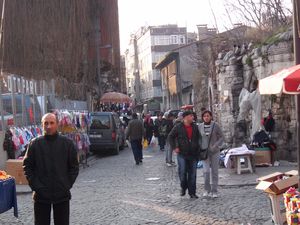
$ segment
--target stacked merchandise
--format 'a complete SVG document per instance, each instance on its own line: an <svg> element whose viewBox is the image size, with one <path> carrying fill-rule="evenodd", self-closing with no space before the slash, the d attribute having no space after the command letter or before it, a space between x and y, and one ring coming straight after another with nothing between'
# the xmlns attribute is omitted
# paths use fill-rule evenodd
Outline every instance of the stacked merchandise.
<svg viewBox="0 0 300 225"><path fill-rule="evenodd" d="M299 225L300 223L300 195L298 191L293 187L291 187L283 194L284 198L284 204L286 208L286 216L288 225Z"/></svg>
<svg viewBox="0 0 300 225"><path fill-rule="evenodd" d="M0 179L1 181L11 178L10 174L9 176L5 171L0 170Z"/></svg>

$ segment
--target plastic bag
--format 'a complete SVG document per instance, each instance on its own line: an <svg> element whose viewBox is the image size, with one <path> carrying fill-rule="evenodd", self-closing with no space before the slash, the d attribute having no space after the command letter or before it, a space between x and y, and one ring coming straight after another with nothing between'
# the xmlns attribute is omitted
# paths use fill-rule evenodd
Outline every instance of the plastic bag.
<svg viewBox="0 0 300 225"><path fill-rule="evenodd" d="M145 138L143 141L143 149L149 148L148 147L148 142Z"/></svg>
<svg viewBox="0 0 300 225"><path fill-rule="evenodd" d="M132 149L131 144L129 140L126 140L126 145L127 143L128 148Z"/></svg>
<svg viewBox="0 0 300 225"><path fill-rule="evenodd" d="M151 139L150 145L152 146L150 147L154 147L158 144L157 143L155 136L153 135Z"/></svg>

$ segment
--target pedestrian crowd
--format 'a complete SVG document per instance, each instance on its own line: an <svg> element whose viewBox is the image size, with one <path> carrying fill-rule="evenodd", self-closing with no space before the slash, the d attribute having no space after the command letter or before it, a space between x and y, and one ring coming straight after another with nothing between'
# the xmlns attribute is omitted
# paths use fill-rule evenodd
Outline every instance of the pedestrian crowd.
<svg viewBox="0 0 300 225"><path fill-rule="evenodd" d="M143 139L147 145L151 145L154 138L157 138L160 151L165 152L166 156L166 166L171 167L178 166L178 174L180 181L181 190L180 195L185 196L187 191L191 198L198 198L196 190L197 165L199 160L203 160L203 174L205 182L205 191L202 196L207 197L218 198L218 177L220 150L223 143L223 135L220 126L213 120L213 116L211 111L203 109L200 124L196 119L195 113L191 111L180 112L176 115L169 113L159 113L154 122L149 113L145 116L143 120L138 119L137 113L132 113L132 119L128 124L126 131L126 139L130 141L131 147L133 152L136 165L140 165L143 161ZM173 158L173 153L177 154L177 165Z"/></svg>
<svg viewBox="0 0 300 225"><path fill-rule="evenodd" d="M180 196L185 196L187 191L191 198L197 199L196 189L197 165L199 159L203 161L204 169L205 191L202 196L207 197L218 198L218 174L220 150L223 142L223 134L218 124L213 121L212 113L207 110L203 110L201 117L201 123L197 123L195 113L191 111L180 112L176 115L169 113L159 113L158 117L154 121L149 114L140 119L137 113L132 113L130 121L125 121L127 126L126 131L126 138L130 143L136 165L143 163L143 140L147 145L151 145L152 141L157 138L160 151L165 152L166 156L166 166L171 167L178 166L178 173L181 189ZM53 209L54 225L68 225L70 214L70 203L71 195L70 191L78 175L79 169L76 147L72 141L62 136L58 132L58 121L56 115L49 112L42 117L43 135L32 140L28 146L24 159L23 168L30 187L33 191L35 225L50 225L51 219L51 210ZM177 154L177 165L173 159L173 153Z"/></svg>

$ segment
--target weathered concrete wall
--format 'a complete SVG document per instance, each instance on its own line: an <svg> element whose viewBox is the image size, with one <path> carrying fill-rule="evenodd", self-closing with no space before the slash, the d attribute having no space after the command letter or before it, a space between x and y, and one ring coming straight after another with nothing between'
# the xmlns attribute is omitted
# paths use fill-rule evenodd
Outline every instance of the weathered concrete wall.
<svg viewBox="0 0 300 225"><path fill-rule="evenodd" d="M237 118L240 110L239 105L239 98L242 87L250 91L253 90L253 85L255 81L271 75L283 68L286 68L294 64L293 59L292 30L290 29L285 32L274 36L269 43L256 48L251 47L251 44L248 49L242 49L235 51L231 51L224 54L219 54L219 59L215 62L217 77L217 90L213 90L219 94L215 104L214 111L217 116L218 120L222 127L225 137L227 143L238 145L242 142L250 142L251 116L251 109L248 116L242 124L238 124ZM261 96L262 110L262 117L266 117L269 109L271 109L276 123L275 128L271 135L277 145L278 149L276 157L280 159L285 159L296 160L296 128L295 97L288 95L282 94L277 96Z"/></svg>
<svg viewBox="0 0 300 225"><path fill-rule="evenodd" d="M201 114L201 108L204 108L209 109L209 77L211 77L211 74L212 70L210 70L211 66L211 65L214 61L211 57L211 51L210 42L208 41L197 42L197 51L195 55L195 60L199 61L198 62L198 67L197 74L193 78L193 87L195 92L194 97L194 109L198 116L202 115Z"/></svg>

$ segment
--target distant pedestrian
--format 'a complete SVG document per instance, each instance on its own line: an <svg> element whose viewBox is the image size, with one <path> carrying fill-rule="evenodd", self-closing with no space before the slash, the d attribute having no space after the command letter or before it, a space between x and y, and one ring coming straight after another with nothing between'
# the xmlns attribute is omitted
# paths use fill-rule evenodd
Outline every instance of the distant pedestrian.
<svg viewBox="0 0 300 225"><path fill-rule="evenodd" d="M130 120L126 131L126 139L129 139L133 153L136 164L137 165L138 165L143 162L143 154L142 150L143 148L142 144L142 140L144 133L143 123L142 121L138 119L138 115L135 113L133 113L132 116L132 120Z"/></svg>
<svg viewBox="0 0 300 225"><path fill-rule="evenodd" d="M166 142L166 164L168 167L175 166L176 166L176 164L173 160L173 150L170 146L168 139ZM167 137L173 128L174 126L174 121L175 117L174 114L170 113L168 113L167 116L167 120L165 121L166 125L166 135Z"/></svg>
<svg viewBox="0 0 300 225"><path fill-rule="evenodd" d="M175 126L171 131L168 137L171 147L177 154L178 166L178 174L179 174L181 190L180 195L182 196L186 195L186 189L191 198L199 198L196 194L196 186L197 166L199 150L199 139L200 137L198 127L193 122L193 113L190 111L185 111L183 114L183 121Z"/></svg>
<svg viewBox="0 0 300 225"><path fill-rule="evenodd" d="M155 121L155 127L154 131L155 135L158 139L158 143L161 151L164 151L165 149L167 134L168 136L167 130L168 126L167 121L165 117L162 116L165 114L161 113L160 113Z"/></svg>
<svg viewBox="0 0 300 225"><path fill-rule="evenodd" d="M183 113L184 112L179 112L176 119L175 118L174 125L176 125L182 122L183 120L183 115L182 117Z"/></svg>
<svg viewBox="0 0 300 225"><path fill-rule="evenodd" d="M51 215L51 207L53 207L54 225L69 225L69 202L71 198L70 190L72 187L78 175L79 167L77 157L77 151L73 142L69 139L58 134L58 122L56 116L51 113L47 113L42 118L42 124L44 132L44 135L36 138L31 141L28 147L24 160L23 166L29 185L33 191L34 209L34 220L35 225L50 225Z"/></svg>
<svg viewBox="0 0 300 225"><path fill-rule="evenodd" d="M206 109L202 114L202 118L203 122L199 126L199 130L201 137L201 149L208 149L208 158L203 161L203 168L205 183L203 196L205 197L209 196L214 198L218 198L218 172L219 166L220 150L223 143L223 134L218 124L212 120L212 112ZM212 185L210 180L212 176Z"/></svg>
<svg viewBox="0 0 300 225"><path fill-rule="evenodd" d="M150 145L152 137L154 133L154 123L152 119L151 120L151 115L149 114L148 113L145 117L144 122L145 134L145 138L148 142L148 145Z"/></svg>

